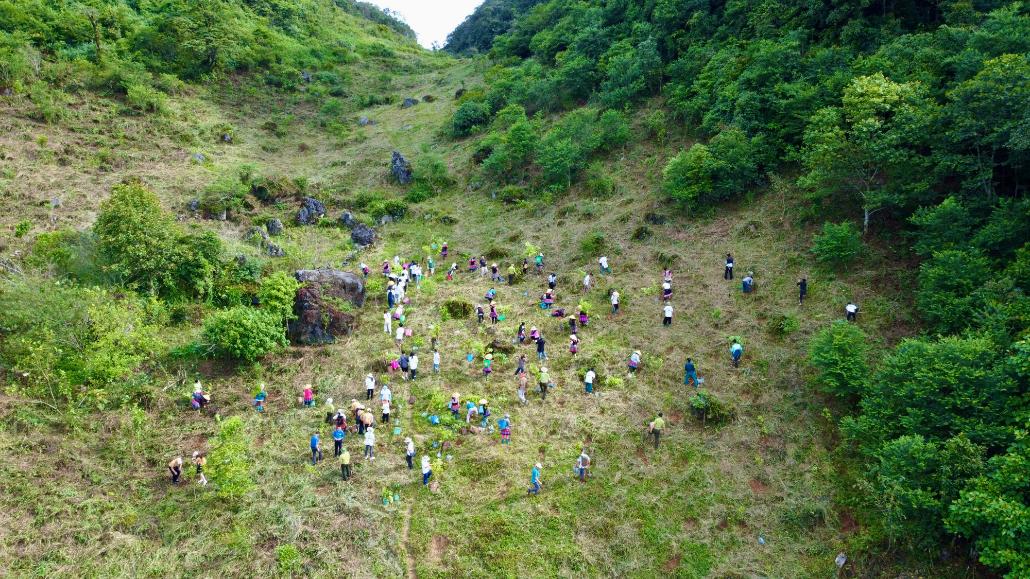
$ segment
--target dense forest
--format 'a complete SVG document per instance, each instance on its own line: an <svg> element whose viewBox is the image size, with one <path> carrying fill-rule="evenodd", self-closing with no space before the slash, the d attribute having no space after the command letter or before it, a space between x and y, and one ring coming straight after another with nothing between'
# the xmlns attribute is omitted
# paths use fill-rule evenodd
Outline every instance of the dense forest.
<svg viewBox="0 0 1030 579"><path fill-rule="evenodd" d="M453 31L448 36L444 50L460 55L488 52L496 37L509 31L519 16L530 8L542 2L542 0L486 0Z"/></svg>

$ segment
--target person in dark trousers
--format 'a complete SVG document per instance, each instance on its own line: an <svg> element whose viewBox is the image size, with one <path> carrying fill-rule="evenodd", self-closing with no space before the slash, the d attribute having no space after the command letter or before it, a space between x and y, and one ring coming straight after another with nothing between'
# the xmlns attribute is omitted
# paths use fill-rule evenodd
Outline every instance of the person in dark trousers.
<svg viewBox="0 0 1030 579"><path fill-rule="evenodd" d="M684 378L684 384L687 385L693 384L696 389L698 386L696 367L691 358L688 358L685 364L684 369L685 373Z"/></svg>
<svg viewBox="0 0 1030 579"><path fill-rule="evenodd" d="M858 309L858 305L853 302L849 302L845 308L846 316L846 320L850 322L856 321Z"/></svg>
<svg viewBox="0 0 1030 579"><path fill-rule="evenodd" d="M807 294L807 278L801 278L797 283L798 290L799 294L799 305L802 305Z"/></svg>
<svg viewBox="0 0 1030 579"><path fill-rule="evenodd" d="M320 461L322 454L320 448L320 438L317 432L314 432L310 440L310 445L312 456L312 465L316 465L319 459Z"/></svg>
<svg viewBox="0 0 1030 579"><path fill-rule="evenodd" d="M731 253L727 253L725 261L724 279L729 280L734 279L733 275L734 259Z"/></svg>
<svg viewBox="0 0 1030 579"><path fill-rule="evenodd" d="M349 452L347 449L343 449L343 451L339 457L340 462L341 474L344 481L348 481L350 477L351 471L351 457Z"/></svg>
<svg viewBox="0 0 1030 579"><path fill-rule="evenodd" d="M743 351L743 347L737 339L733 339L730 350L732 361L734 367L738 367Z"/></svg>
<svg viewBox="0 0 1030 579"><path fill-rule="evenodd" d="M542 334L537 341L537 352L539 360L547 360L546 349L546 342Z"/></svg>
<svg viewBox="0 0 1030 579"><path fill-rule="evenodd" d="M654 441L654 446L657 450L659 446L661 433L665 425L662 412L658 412L657 417L649 424L649 432L652 436Z"/></svg>
<svg viewBox="0 0 1030 579"><path fill-rule="evenodd" d="M174 484L178 484L182 473L183 460L182 457L177 457L171 461L168 465L169 470L171 475L171 482Z"/></svg>
<svg viewBox="0 0 1030 579"><path fill-rule="evenodd" d="M342 427L336 427L333 432L334 450L334 456L339 457L342 452L342 447L345 436L345 432Z"/></svg>
<svg viewBox="0 0 1030 579"><path fill-rule="evenodd" d="M412 439L408 436L405 440L405 456L408 469L411 470L413 469L413 463L415 455L415 446Z"/></svg>

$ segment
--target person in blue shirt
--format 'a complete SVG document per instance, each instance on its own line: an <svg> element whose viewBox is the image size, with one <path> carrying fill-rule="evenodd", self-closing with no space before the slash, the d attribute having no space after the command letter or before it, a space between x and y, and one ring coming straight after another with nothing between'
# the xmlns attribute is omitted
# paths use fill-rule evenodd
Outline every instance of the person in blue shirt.
<svg viewBox="0 0 1030 579"><path fill-rule="evenodd" d="M691 358L688 358L685 364L684 369L685 373L684 380L685 385L693 384L696 389L698 386L696 367Z"/></svg>
<svg viewBox="0 0 1030 579"><path fill-rule="evenodd" d="M342 446L345 436L345 431L340 427L336 427L333 433L334 447L334 457L339 457L342 453Z"/></svg>
<svg viewBox="0 0 1030 579"><path fill-rule="evenodd" d="M752 272L748 272L748 274L743 278L742 283L742 289L743 293L748 294L752 292L754 288L754 280Z"/></svg>
<svg viewBox="0 0 1030 579"><path fill-rule="evenodd" d="M501 436L501 444L510 444L510 437L511 433L510 422L510 414L505 414L498 422L498 426Z"/></svg>
<svg viewBox="0 0 1030 579"><path fill-rule="evenodd" d="M738 367L741 358L743 353L743 347L736 338L734 339L730 348L731 357L734 367Z"/></svg>
<svg viewBox="0 0 1030 579"><path fill-rule="evenodd" d="M319 446L320 442L320 438L317 432L312 434L310 441L310 446L312 454L312 465L316 465L321 453Z"/></svg>
<svg viewBox="0 0 1030 579"><path fill-rule="evenodd" d="M264 408L264 403L267 398L267 394L265 388L265 384L261 383L259 392L255 396L253 403L255 410L259 412L263 412Z"/></svg>
<svg viewBox="0 0 1030 579"><path fill-rule="evenodd" d="M528 493L535 495L539 493L542 484L541 475L542 467L540 463L536 463L531 472L531 487L528 489Z"/></svg>

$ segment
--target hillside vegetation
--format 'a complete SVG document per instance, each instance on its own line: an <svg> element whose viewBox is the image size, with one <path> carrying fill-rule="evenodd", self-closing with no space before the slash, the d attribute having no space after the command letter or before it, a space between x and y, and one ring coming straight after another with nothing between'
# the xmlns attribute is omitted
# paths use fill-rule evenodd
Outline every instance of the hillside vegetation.
<svg viewBox="0 0 1030 579"><path fill-rule="evenodd" d="M489 52L467 60L419 49L407 25L367 4L341 0L164 2L0 2L0 439L1 572L5 575L558 576L978 577L1030 575L1029 452L1030 203L1026 197L1030 100L1030 17L1022 2L701 4L683 1L486 2L450 37L448 52ZM294 270L327 266L354 271L370 265L366 306L336 305L358 319L355 332L326 347L289 346L284 328L293 315ZM355 475L344 483L335 459L312 465L307 441L315 430L330 440L323 413L362 398L369 371L394 389L394 426L379 428L375 461L362 460L360 436L347 435ZM436 263L437 273L409 290L405 321L422 362L415 382L386 370L399 351L381 328L386 286L378 265L395 258ZM558 277L557 306L591 313L577 355L568 353L568 326L537 306L547 280L531 272L509 287L464 270L470 256L516 266L540 252ZM531 387L527 406L516 398L515 359L525 352L533 385L540 368L533 347L513 344L519 323L544 331L554 388L544 403ZM513 420L512 444L449 419L445 406L453 391ZM207 451L206 486L187 468L183 485L169 484L167 462ZM433 459L433 487L404 465L403 439ZM492 286L503 321L478 323L470 311ZM662 269L674 270L674 323L662 327ZM357 246L343 212L379 234L374 246ZM658 450L645 437L645 426L662 410L669 425ZM413 182L400 185L389 167L394 150L411 162ZM590 478L581 484L570 469L584 447L593 459ZM188 404L197 379L213 397L199 413ZM683 363L695 360L704 387L683 385ZM543 492L527 497L530 468L543 464ZM302 225L296 215L315 199L326 213ZM592 367L598 374L596 395L585 395L581 377ZM296 403L306 383L315 387L316 410ZM728 358L732 338L746 346L739 369ZM722 277L725 254L735 255L737 280ZM619 316L607 314L611 289L623 296ZM261 383L268 388L264 413L251 406ZM431 342L439 343L443 371L432 373ZM757 292L741 293L743 273L755 272ZM861 305L856 323L842 321L848 302ZM635 376L625 366L634 349L644 358ZM612 262L612 276L596 275L601 254ZM810 293L799 305L796 282L806 277ZM580 291L585 272L594 273L594 288ZM453 260L460 272L449 282L443 274ZM480 372L491 350L494 373Z"/></svg>

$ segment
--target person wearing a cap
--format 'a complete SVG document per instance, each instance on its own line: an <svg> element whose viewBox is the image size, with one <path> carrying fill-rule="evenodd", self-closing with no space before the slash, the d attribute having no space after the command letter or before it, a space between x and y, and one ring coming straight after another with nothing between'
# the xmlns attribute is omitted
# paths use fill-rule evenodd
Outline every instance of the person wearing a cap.
<svg viewBox="0 0 1030 579"><path fill-rule="evenodd" d="M424 454L421 459L422 482L423 486L427 486L432 475L431 463L429 456Z"/></svg>
<svg viewBox="0 0 1030 579"><path fill-rule="evenodd" d="M537 462L534 466L531 472L531 487L528 489L528 493L535 495L539 493L542 485L541 473L542 467L541 463Z"/></svg>
<svg viewBox="0 0 1030 579"><path fill-rule="evenodd" d="M405 448L405 456L407 465L409 470L413 469L413 463L416 451L415 446L413 440L409 437L404 438Z"/></svg>
<svg viewBox="0 0 1030 579"><path fill-rule="evenodd" d="M181 456L177 457L168 463L168 468L171 474L171 482L174 484L178 484L180 478L182 473L183 459Z"/></svg>
<svg viewBox="0 0 1030 579"><path fill-rule="evenodd" d="M510 414L506 414L498 422L498 426L501 436L501 444L510 444L511 427Z"/></svg>
<svg viewBox="0 0 1030 579"><path fill-rule="evenodd" d="M539 375L538 382L540 391L542 396L542 400L546 400L546 397L550 381L548 370L546 367L542 367Z"/></svg>
<svg viewBox="0 0 1030 579"><path fill-rule="evenodd" d="M344 440L345 436L345 432L342 427L337 426L333 431L334 449L334 456L339 457L342 452L342 447Z"/></svg>

